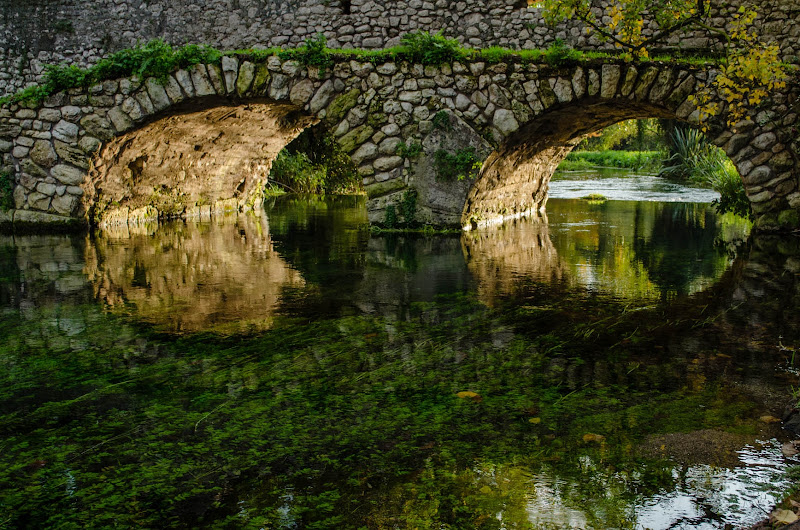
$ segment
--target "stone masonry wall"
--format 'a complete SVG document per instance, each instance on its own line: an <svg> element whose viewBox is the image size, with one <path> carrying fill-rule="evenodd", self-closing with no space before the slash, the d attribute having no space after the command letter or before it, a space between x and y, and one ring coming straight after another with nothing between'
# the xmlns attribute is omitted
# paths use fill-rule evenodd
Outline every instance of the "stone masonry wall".
<svg viewBox="0 0 800 530"><path fill-rule="evenodd" d="M325 33L332 48L383 48L398 44L401 36L416 30L439 31L472 47L500 46L517 49L547 48L558 38L575 48L594 49L609 47L587 34L584 28L573 22L554 27L545 26L540 9L527 7L527 0L488 0L481 2L438 0L298 0L290 2L278 0L109 0L0 0L0 96L12 93L38 80L47 64L72 63L87 67L106 54L158 37L178 46L185 43L208 44L225 50L275 46L294 47L316 33ZM784 60L795 60L800 51L800 0L759 1L759 31L781 43ZM707 35L699 32L674 39L671 44L677 48L708 49ZM713 10L713 23L720 27L730 20L740 2L720 2Z"/></svg>
<svg viewBox="0 0 800 530"><path fill-rule="evenodd" d="M162 214L203 215L215 208L202 194L171 202L166 213L155 200L160 190L187 190L184 179L200 179L194 189L214 187L207 172L172 167L150 179L146 172L159 170L159 164L142 158L165 150L136 147L137 134L186 111L186 104L207 108L232 107L205 121L207 142L235 131L226 119L243 106L273 112L282 107L280 126L288 138L298 130L321 121L355 162L369 197L370 222L382 222L388 205L398 206L407 192L414 189L418 195L416 221L438 224L478 225L539 210L546 200L546 189L557 159L565 154L576 139L620 120L649 117L673 118L696 123L698 113L689 97L713 72L665 63L633 64L610 60L559 66L514 62L494 64L478 61L433 67L403 62L374 64L337 56L335 66L323 72L274 55L257 61L227 55L218 63L178 70L163 83L154 80L122 79L57 94L33 109L15 104L0 109L0 148L4 165L16 177L15 210L6 222L44 222L45 218L86 220L86 214L102 205L100 220L127 223ZM796 155L797 87L790 88L772 96L772 106L732 131L721 125L709 135L736 164L762 229L800 227L800 190ZM273 156L265 152L261 169L243 174L236 169L211 199L224 203L215 207L246 209L258 201L249 194L261 190ZM484 165L476 179L442 178L436 166L439 150L450 154L471 148ZM192 143L170 143L172 155L213 152L215 147ZM129 187L116 195L109 193L112 176ZM418 156L404 156L398 146L420 144ZM268 119L254 132L268 138L275 136ZM185 156L192 164L203 159ZM136 196L151 202L134 203ZM124 154L127 147L139 152Z"/></svg>

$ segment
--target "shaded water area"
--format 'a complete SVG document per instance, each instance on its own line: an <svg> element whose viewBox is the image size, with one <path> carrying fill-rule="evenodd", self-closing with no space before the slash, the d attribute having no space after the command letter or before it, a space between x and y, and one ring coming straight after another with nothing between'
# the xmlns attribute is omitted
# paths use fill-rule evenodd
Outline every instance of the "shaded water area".
<svg viewBox="0 0 800 530"><path fill-rule="evenodd" d="M791 437L768 417L781 417L798 378L793 351L800 343L800 245L797 239L758 238L737 246L746 229L715 214L710 204L550 199L546 221L529 219L457 236L372 235L362 198L284 197L268 202L263 217L235 216L208 222L143 226L86 236L4 236L0 242L0 526L78 528L107 526L273 528L719 528L756 522L792 484L795 459L782 456L780 445Z"/></svg>

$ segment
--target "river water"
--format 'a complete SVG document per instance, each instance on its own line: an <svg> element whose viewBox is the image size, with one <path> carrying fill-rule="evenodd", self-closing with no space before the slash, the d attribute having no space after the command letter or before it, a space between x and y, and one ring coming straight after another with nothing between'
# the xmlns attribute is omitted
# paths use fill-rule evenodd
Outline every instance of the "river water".
<svg viewBox="0 0 800 530"><path fill-rule="evenodd" d="M546 216L453 236L410 236L370 233L362 197L285 197L267 201L263 214L117 229L86 236L1 236L0 249L0 527L441 528L715 528L746 525L761 519L797 478L797 457L783 457L781 445L792 438L778 423L798 378L800 245L796 239L747 238L747 223L715 214L708 191L676 188L644 175L569 175L553 182ZM621 199L598 203L568 197L594 192Z"/></svg>

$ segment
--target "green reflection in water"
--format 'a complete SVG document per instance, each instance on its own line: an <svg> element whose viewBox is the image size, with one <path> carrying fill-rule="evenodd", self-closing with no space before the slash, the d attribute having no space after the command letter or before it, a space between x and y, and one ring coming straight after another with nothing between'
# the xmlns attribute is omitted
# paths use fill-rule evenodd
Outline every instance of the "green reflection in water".
<svg viewBox="0 0 800 530"><path fill-rule="evenodd" d="M779 308L796 306L798 289L791 256L775 263L776 251L755 252L752 261L741 259L712 287L696 293L675 287L668 303L636 312L618 291L590 289L572 277L569 253L561 251L557 221L533 238L510 227L504 237L475 233L471 239L365 239L356 216L335 213L322 203L312 204L306 222L288 212L271 215L253 235L244 220L218 228L206 225L150 235L152 250L134 235L129 242L58 238L9 240L2 255L4 312L0 322L0 492L0 522L13 527L190 526L292 528L501 528L585 522L593 527L633 527L645 501L679 489L691 464L734 465L736 449L778 432L757 420L773 406L768 397L787 388L790 380L774 374L782 355L774 346L779 333L792 345L800 336L797 322ZM170 334L144 306L176 294L141 293L155 283L195 286L185 271L214 265L201 243L203 230L211 236L207 251L218 253L246 288L224 292L249 292L270 274L247 241L272 242L283 270L299 271L303 285L287 283L263 313L281 316L268 326ZM311 234L344 225L339 244L318 241ZM597 267L616 256L587 245L590 264ZM669 248L670 238L655 238L657 218L644 248ZM703 431L726 443L705 451ZM767 482L773 492L785 486L779 472ZM210 304L235 314L241 299L229 305ZM105 292L116 292L122 302L109 306ZM319 308L324 293L333 293L335 302ZM192 241L183 258L172 250Z"/></svg>

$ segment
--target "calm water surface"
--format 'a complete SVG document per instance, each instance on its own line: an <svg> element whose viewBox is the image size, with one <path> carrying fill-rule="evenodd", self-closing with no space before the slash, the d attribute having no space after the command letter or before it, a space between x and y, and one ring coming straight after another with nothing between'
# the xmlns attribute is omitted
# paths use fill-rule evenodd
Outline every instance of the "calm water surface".
<svg viewBox="0 0 800 530"><path fill-rule="evenodd" d="M90 236L5 236L0 239L0 527L75 528L114 526L256 528L717 528L759 521L793 481L789 468L799 462L780 453L787 436L768 416L781 416L797 376L791 351L799 345L800 247L796 239L758 239L741 245L747 227L716 215L709 203L635 200L594 203L552 197L545 216L452 237L414 237L370 234L362 198L285 197L266 203L264 215L118 229Z"/></svg>

